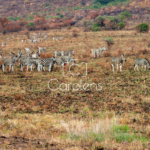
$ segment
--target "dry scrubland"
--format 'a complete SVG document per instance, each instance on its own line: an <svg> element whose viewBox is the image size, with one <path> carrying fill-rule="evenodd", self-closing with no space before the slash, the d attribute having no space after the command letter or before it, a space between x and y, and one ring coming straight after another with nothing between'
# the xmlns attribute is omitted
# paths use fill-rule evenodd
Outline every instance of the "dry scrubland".
<svg viewBox="0 0 150 150"><path fill-rule="evenodd" d="M51 56L55 50L75 50L75 58L79 59L76 63L87 62L88 66L88 74L85 79L80 76L74 77L68 75L68 78L64 78L62 74L62 70L54 67L52 72L37 72L37 70L26 72L25 67L23 72L21 72L19 66L15 66L14 72L8 72L8 68L4 74L0 69L0 144L0 148L21 149L56 149L77 150L84 149L91 150L106 149L110 150L121 149L150 149L150 106L150 93L149 89L150 81L150 70L144 71L134 72L133 68L135 58L140 57L145 57L150 60L150 49L148 45L150 41L150 34L137 34L133 31L81 32L76 30L78 36L72 37L72 30L64 30L56 30L48 31L48 40L35 44L21 43L21 39L26 38L25 34L8 41L6 39L14 34L6 35L1 35L1 42L6 42L6 47L1 48L5 54L11 52L16 53L30 45L32 50L37 50L37 46L43 46L47 48L47 53L44 57ZM81 83L94 83L102 85L102 91L96 91L94 88L90 91L74 91L70 89L69 91L59 91L53 92L48 89L48 81L55 78L59 80L59 83ZM108 45L101 39L112 36L115 42L110 51L105 52L99 59L93 59L89 53L90 49ZM111 56L120 56L123 52L126 56L127 62L123 64L123 73L117 72L113 73L111 69ZM64 40L60 41L52 41L53 36L65 36ZM79 72L84 74L84 66L80 68L77 67L73 68L73 72ZM69 69L66 66L65 70Z"/></svg>

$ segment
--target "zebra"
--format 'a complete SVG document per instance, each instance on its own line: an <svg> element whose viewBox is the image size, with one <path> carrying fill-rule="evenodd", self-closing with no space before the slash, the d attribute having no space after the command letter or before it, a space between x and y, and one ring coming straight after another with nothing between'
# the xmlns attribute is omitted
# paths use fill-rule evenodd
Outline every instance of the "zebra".
<svg viewBox="0 0 150 150"><path fill-rule="evenodd" d="M96 53L97 51L97 58L99 58L99 56L103 53L101 52L106 51L108 50L104 47L99 47L99 49L97 49Z"/></svg>
<svg viewBox="0 0 150 150"><path fill-rule="evenodd" d="M13 67L16 62L17 62L18 58L18 56L16 55L12 56L11 58L3 57L2 58L2 69L4 73L5 70L5 66L9 66L9 73L12 67L12 71L14 71Z"/></svg>
<svg viewBox="0 0 150 150"><path fill-rule="evenodd" d="M38 46L39 51L39 55L41 52L44 53L46 52L46 48L44 47L40 47Z"/></svg>
<svg viewBox="0 0 150 150"><path fill-rule="evenodd" d="M31 58L39 58L40 54L39 51L36 53L33 52L31 55Z"/></svg>
<svg viewBox="0 0 150 150"><path fill-rule="evenodd" d="M74 66L75 62L73 58L69 56L63 56L61 57L63 60L65 64L66 62L68 66L71 61Z"/></svg>
<svg viewBox="0 0 150 150"><path fill-rule="evenodd" d="M53 67L55 63L55 59L53 57L51 58L42 58L38 59L38 71L41 71L43 67L44 72L45 70L45 66L49 67L48 68L49 73L50 72L52 67Z"/></svg>
<svg viewBox="0 0 150 150"><path fill-rule="evenodd" d="M62 51L56 51L55 50L54 55L56 59L56 56L63 56L64 54L64 52Z"/></svg>
<svg viewBox="0 0 150 150"><path fill-rule="evenodd" d="M56 64L55 62L55 67L57 62L58 63L60 68L62 64L62 67L64 67L64 62L62 58L60 57L56 58L55 57Z"/></svg>
<svg viewBox="0 0 150 150"><path fill-rule="evenodd" d="M2 43L1 47L2 46L6 46L6 43Z"/></svg>
<svg viewBox="0 0 150 150"><path fill-rule="evenodd" d="M8 41L10 41L10 38L7 38Z"/></svg>
<svg viewBox="0 0 150 150"><path fill-rule="evenodd" d="M138 65L142 66L142 71L144 66L145 68L145 72L146 70L146 65L150 70L150 63L147 59L143 58L138 58L135 60L134 67L134 72L136 69L136 67L139 72L138 67Z"/></svg>
<svg viewBox="0 0 150 150"><path fill-rule="evenodd" d="M27 72L28 70L29 65L30 67L32 72L32 69L33 65L37 66L38 60L39 59L27 57L26 59L20 59L20 67L22 72L23 70L23 66L27 66Z"/></svg>
<svg viewBox="0 0 150 150"><path fill-rule="evenodd" d="M120 72L122 72L122 65L124 60L126 63L126 59L124 54L122 54L119 58L115 57L112 58L112 69L114 73L114 66L117 65L117 72L118 70L118 64L120 67Z"/></svg>
<svg viewBox="0 0 150 150"><path fill-rule="evenodd" d="M24 43L25 42L26 44L26 40L24 39L22 39L21 42Z"/></svg>
<svg viewBox="0 0 150 150"><path fill-rule="evenodd" d="M31 43L37 43L37 40L35 39L31 41L33 42Z"/></svg>
<svg viewBox="0 0 150 150"><path fill-rule="evenodd" d="M91 49L90 53L92 53L92 56L93 54L95 59L96 49Z"/></svg>
<svg viewBox="0 0 150 150"><path fill-rule="evenodd" d="M25 49L26 53L30 53L30 46L26 48Z"/></svg>
<svg viewBox="0 0 150 150"><path fill-rule="evenodd" d="M72 50L68 51L62 51L62 55L65 56L70 56L72 54L74 57L74 51Z"/></svg>
<svg viewBox="0 0 150 150"><path fill-rule="evenodd" d="M53 37L53 41L57 41L58 39L58 37Z"/></svg>

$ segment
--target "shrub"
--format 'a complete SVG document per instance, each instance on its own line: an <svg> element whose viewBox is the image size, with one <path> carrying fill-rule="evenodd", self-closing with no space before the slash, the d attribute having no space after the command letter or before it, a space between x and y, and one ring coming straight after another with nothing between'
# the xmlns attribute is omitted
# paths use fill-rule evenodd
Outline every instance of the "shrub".
<svg viewBox="0 0 150 150"><path fill-rule="evenodd" d="M85 5L85 2L80 3L83 5Z"/></svg>
<svg viewBox="0 0 150 150"><path fill-rule="evenodd" d="M59 17L62 18L64 17L63 14L59 14Z"/></svg>
<svg viewBox="0 0 150 150"><path fill-rule="evenodd" d="M149 30L149 25L146 23L142 23L136 26L136 30L139 32L148 32Z"/></svg>
<svg viewBox="0 0 150 150"><path fill-rule="evenodd" d="M93 27L92 28L93 31L100 31L100 28L97 23L94 23Z"/></svg>
<svg viewBox="0 0 150 150"><path fill-rule="evenodd" d="M126 25L122 22L119 23L120 29L123 29L125 26Z"/></svg>
<svg viewBox="0 0 150 150"><path fill-rule="evenodd" d="M48 7L49 5L49 3L46 3L45 6Z"/></svg>
<svg viewBox="0 0 150 150"><path fill-rule="evenodd" d="M36 25L32 22L30 22L25 26L34 26Z"/></svg>

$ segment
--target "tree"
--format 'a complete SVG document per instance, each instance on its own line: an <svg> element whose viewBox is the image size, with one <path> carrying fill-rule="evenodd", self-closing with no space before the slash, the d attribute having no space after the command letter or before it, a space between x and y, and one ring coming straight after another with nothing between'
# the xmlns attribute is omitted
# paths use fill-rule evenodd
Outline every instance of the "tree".
<svg viewBox="0 0 150 150"><path fill-rule="evenodd" d="M125 10L125 11L120 13L119 18L120 16L121 21L125 20L127 18L132 17L132 14L129 12Z"/></svg>

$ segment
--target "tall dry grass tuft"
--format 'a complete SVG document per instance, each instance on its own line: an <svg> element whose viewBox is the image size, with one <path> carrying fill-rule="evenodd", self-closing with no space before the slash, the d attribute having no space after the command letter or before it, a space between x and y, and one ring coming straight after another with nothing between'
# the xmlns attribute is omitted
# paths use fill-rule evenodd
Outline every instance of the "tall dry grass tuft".
<svg viewBox="0 0 150 150"><path fill-rule="evenodd" d="M79 32L79 29L75 28L74 28L70 31L72 31L72 35L73 37L77 37Z"/></svg>
<svg viewBox="0 0 150 150"><path fill-rule="evenodd" d="M51 52L45 52L47 53L42 53L40 54L40 58L49 58L53 57L53 53Z"/></svg>
<svg viewBox="0 0 150 150"><path fill-rule="evenodd" d="M118 50L116 54L118 57L122 55L123 54L124 54L123 50Z"/></svg>
<svg viewBox="0 0 150 150"><path fill-rule="evenodd" d="M113 54L109 51L105 51L107 52L103 52L102 55L104 57L111 57L112 55Z"/></svg>
<svg viewBox="0 0 150 150"><path fill-rule="evenodd" d="M144 54L142 55L147 54L149 53L147 49L140 49L139 51L138 49L138 54Z"/></svg>
<svg viewBox="0 0 150 150"><path fill-rule="evenodd" d="M99 67L100 66L102 67L100 68L106 69L110 69L110 63L106 62L101 62L97 63Z"/></svg>

